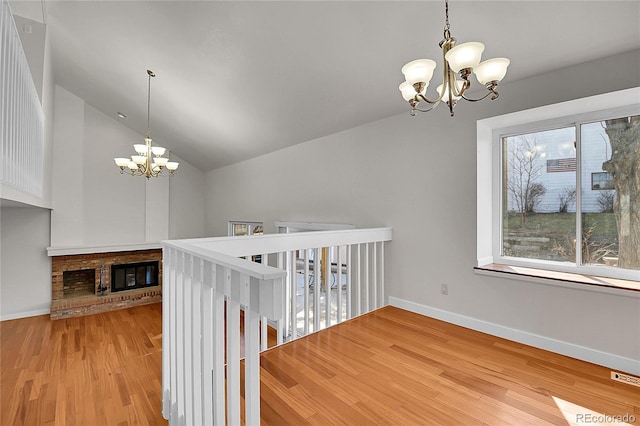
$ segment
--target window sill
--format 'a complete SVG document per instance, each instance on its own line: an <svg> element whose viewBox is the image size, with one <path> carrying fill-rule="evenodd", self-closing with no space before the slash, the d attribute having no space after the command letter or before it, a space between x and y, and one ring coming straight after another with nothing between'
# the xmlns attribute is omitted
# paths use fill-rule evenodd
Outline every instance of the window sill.
<svg viewBox="0 0 640 426"><path fill-rule="evenodd" d="M629 296L640 297L640 282L635 281L593 276L580 274L560 272L523 267L492 263L474 268L474 272L479 274L495 276L503 278L511 278L528 281L538 281L542 280L544 284L557 285L569 288L592 291L621 294Z"/></svg>

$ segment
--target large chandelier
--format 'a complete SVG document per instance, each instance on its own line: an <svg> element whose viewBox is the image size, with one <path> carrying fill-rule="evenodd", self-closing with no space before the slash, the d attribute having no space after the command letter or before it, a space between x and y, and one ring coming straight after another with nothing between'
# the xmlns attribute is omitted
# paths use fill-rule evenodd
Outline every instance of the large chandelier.
<svg viewBox="0 0 640 426"><path fill-rule="evenodd" d="M454 117L454 110L456 103L460 98L473 102L479 101L491 96L492 101L497 99L499 95L496 89L498 82L503 79L510 61L505 58L493 58L480 63L481 55L484 50L484 44L477 42L468 42L456 46L456 39L451 36L448 12L448 0L445 0L445 11L446 19L444 29L444 38L439 44L443 52L444 66L443 83L436 88L439 96L434 101L427 98L426 91L436 65L435 61L428 59L418 59L410 62L403 66L401 70L406 80L399 87L403 97L411 106L410 115L414 116L419 112L426 112L432 110L443 100L449 107L450 115ZM465 93L471 85L470 76L475 73L477 81L486 87L488 91L484 96L474 99L466 97ZM425 109L420 108L421 101L427 104Z"/></svg>
<svg viewBox="0 0 640 426"><path fill-rule="evenodd" d="M115 163L120 169L121 174L127 173L133 176L143 176L147 178L167 175L163 173L166 169L169 176L173 175L174 171L179 167L179 162L173 162L163 156L166 151L165 148L158 146L152 146L152 141L150 131L150 82L152 77L155 77L155 73L151 70L147 70L148 78L148 89L147 130L145 140L145 144L134 144L133 147L138 155L133 155L129 158L114 158Z"/></svg>

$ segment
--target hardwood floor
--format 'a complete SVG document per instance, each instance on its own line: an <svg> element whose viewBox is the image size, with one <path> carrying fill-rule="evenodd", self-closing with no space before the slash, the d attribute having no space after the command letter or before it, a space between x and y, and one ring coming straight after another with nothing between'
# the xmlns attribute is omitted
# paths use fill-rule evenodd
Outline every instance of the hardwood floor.
<svg viewBox="0 0 640 426"><path fill-rule="evenodd" d="M262 424L275 425L335 424L452 425L598 424L592 420L601 420L596 413L626 416L630 423L640 424L640 389L634 386L612 382L609 369L473 331L391 307L386 308L268 351L262 355ZM623 424L615 419L606 424Z"/></svg>
<svg viewBox="0 0 640 426"><path fill-rule="evenodd" d="M348 424L433 425L455 425L594 424L598 413L625 416L629 423L640 424L640 388L611 381L609 369L469 330L394 308L387 307L367 315L265 352L261 358L262 425ZM46 316L0 322L0 425L167 425L161 414L161 305L157 304L83 317L52 321ZM609 417L610 424L624 424Z"/></svg>
<svg viewBox="0 0 640 426"><path fill-rule="evenodd" d="M0 425L79 425L83 426L104 425L167 425L161 414L161 303L94 315L51 321L48 315L9 321L0 322Z"/></svg>

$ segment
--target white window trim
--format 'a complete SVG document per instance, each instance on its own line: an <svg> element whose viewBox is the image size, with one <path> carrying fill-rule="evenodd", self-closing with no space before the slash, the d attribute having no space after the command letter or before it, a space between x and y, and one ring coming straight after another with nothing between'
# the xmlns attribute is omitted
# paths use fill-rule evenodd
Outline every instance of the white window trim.
<svg viewBox="0 0 640 426"><path fill-rule="evenodd" d="M640 114L640 87L624 90L526 110L477 121L477 266L481 267L495 263L505 263L511 265L573 273L585 274L585 270L575 265L563 265L558 262L530 261L519 259L506 259L499 256L496 241L500 241L501 227L501 212L499 202L493 200L500 200L501 181L499 167L492 167L500 161L500 145L497 141L497 135L501 132L517 126L519 130L532 131L574 123L577 116L587 121L593 114L608 110L617 110L621 108L630 115ZM640 271L616 270L589 266L589 274L607 276L623 279L640 280Z"/></svg>

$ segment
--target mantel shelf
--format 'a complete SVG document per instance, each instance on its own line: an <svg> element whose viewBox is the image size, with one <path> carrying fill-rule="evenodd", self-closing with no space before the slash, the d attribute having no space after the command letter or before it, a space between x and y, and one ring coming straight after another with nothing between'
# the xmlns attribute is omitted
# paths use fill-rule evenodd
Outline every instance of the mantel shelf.
<svg viewBox="0 0 640 426"><path fill-rule="evenodd" d="M86 254L105 253L114 252L133 251L142 250L159 249L163 248L160 242L153 242L151 243L128 244L116 245L94 246L57 247L47 247L47 255L51 257L58 256Z"/></svg>

